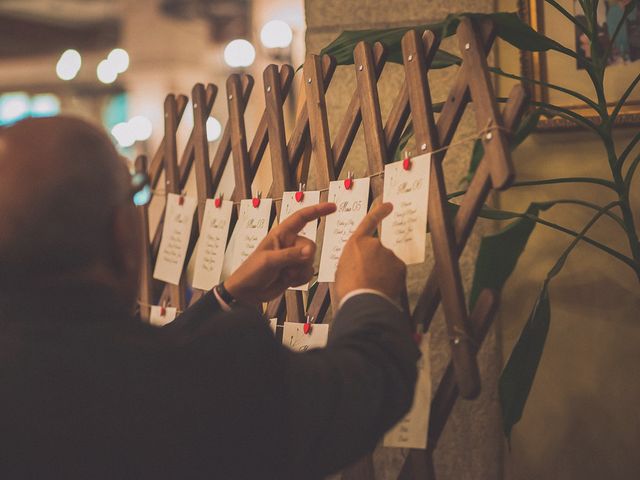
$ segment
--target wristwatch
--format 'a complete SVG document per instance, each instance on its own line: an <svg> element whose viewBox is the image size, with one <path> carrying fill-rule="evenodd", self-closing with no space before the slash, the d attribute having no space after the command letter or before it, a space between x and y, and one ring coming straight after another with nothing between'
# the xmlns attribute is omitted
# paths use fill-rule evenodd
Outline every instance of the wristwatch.
<svg viewBox="0 0 640 480"><path fill-rule="evenodd" d="M228 291L225 287L223 281L221 283L214 287L214 293L218 300L224 304L222 306L230 309L237 301Z"/></svg>

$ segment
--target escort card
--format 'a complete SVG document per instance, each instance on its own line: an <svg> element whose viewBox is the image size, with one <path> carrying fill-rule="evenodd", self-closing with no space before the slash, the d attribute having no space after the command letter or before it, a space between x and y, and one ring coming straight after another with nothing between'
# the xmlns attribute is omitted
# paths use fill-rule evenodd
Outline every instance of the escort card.
<svg viewBox="0 0 640 480"><path fill-rule="evenodd" d="M297 192L284 192L283 195L280 216L280 224L292 214L303 208L320 203L320 191L299 191ZM300 231L300 235L314 242L316 241L317 225L317 221L307 222L307 225ZM298 290L307 291L309 287L308 283L299 286L290 288L292 290Z"/></svg>
<svg viewBox="0 0 640 480"><path fill-rule="evenodd" d="M345 244L367 213L370 179L366 177L356 179L351 182L351 188L347 189L342 180L330 182L328 200L337 204L337 211L327 216L326 220L318 278L318 282L334 282L336 269Z"/></svg>
<svg viewBox="0 0 640 480"><path fill-rule="evenodd" d="M236 226L236 234L235 243L230 261L230 272L235 271L255 249L268 233L272 204L272 199L261 199L257 207L253 206L253 199L246 199L241 201L239 217Z"/></svg>
<svg viewBox="0 0 640 480"><path fill-rule="evenodd" d="M294 322L285 322L284 325L282 343L291 350L298 352L303 352L315 348L322 348L326 346L328 340L329 328L329 324L312 324L309 333L304 332L305 324Z"/></svg>
<svg viewBox="0 0 640 480"><path fill-rule="evenodd" d="M165 307L164 309L160 306L151 306L150 312L149 323L152 325L160 327L166 325L174 320L177 314L177 308L173 307Z"/></svg>
<svg viewBox="0 0 640 480"><path fill-rule="evenodd" d="M221 275L232 212L233 202L208 199L206 203L201 232L199 238L193 280L193 287L204 290L209 290L219 283ZM216 200L221 206L216 206Z"/></svg>
<svg viewBox="0 0 640 480"><path fill-rule="evenodd" d="M168 193L166 209L162 234L158 256L153 274L153 278L178 286L182 272L191 232L194 214L197 204L197 200L191 197Z"/></svg>
<svg viewBox="0 0 640 480"><path fill-rule="evenodd" d="M418 361L418 377L412 407L405 417L398 422L390 431L385 434L383 442L383 447L426 449L431 399L431 373L429 355L429 341L430 335L423 335L420 344L421 357Z"/></svg>
<svg viewBox="0 0 640 480"><path fill-rule="evenodd" d="M431 154L426 154L410 159L410 166L409 170L404 170L404 162L394 162L385 166L383 200L394 204L393 212L382 221L381 242L407 264L421 263L425 261L425 252L430 168Z"/></svg>

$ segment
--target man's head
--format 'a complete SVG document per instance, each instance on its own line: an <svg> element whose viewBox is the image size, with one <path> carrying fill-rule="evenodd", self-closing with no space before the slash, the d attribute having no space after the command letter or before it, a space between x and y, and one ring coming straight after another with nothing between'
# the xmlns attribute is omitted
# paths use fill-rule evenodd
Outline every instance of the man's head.
<svg viewBox="0 0 640 480"><path fill-rule="evenodd" d="M29 119L0 130L0 289L50 288L79 282L94 284L109 288L119 301L130 302L135 294L139 264L139 228L130 195L130 177L126 167L108 138L102 131L82 120L68 117Z"/></svg>

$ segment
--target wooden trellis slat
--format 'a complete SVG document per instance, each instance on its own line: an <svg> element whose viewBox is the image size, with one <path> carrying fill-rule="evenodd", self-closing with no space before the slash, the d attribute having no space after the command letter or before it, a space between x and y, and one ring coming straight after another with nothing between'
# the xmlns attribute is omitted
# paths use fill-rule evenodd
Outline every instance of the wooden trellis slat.
<svg viewBox="0 0 640 480"><path fill-rule="evenodd" d="M426 72L428 67L425 60L425 47L422 39L412 29L402 38L402 46L415 140L419 151L435 151L431 156L428 221L430 227L437 275L440 282L448 334L452 341L451 352L459 388L463 397L471 398L477 395L480 387L479 374L472 343L470 339L465 299L460 270L455 251L455 239L449 214L444 174L442 163L445 151L441 150L434 115ZM436 44L435 35L425 35L425 41L430 44Z"/></svg>
<svg viewBox="0 0 640 480"><path fill-rule="evenodd" d="M148 208L148 204L135 207L139 216L141 240L141 256L140 285L138 297L140 301L139 309L141 321L149 322L150 312L150 306L153 302L153 295L152 272L153 268L151 259ZM135 169L136 173L147 173L147 156L141 155L135 159Z"/></svg>

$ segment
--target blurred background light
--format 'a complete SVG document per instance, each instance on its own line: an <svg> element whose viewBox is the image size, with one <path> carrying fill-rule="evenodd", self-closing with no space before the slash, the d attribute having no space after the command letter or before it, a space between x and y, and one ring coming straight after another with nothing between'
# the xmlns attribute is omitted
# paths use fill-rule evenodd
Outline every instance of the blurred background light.
<svg viewBox="0 0 640 480"><path fill-rule="evenodd" d="M32 97L31 99L30 112L32 117L49 117L58 115L60 113L61 105L59 98L54 94L40 94Z"/></svg>
<svg viewBox="0 0 640 480"><path fill-rule="evenodd" d="M127 148L133 146L136 140L136 139L128 122L122 122L117 124L112 128L111 133L116 140L120 147Z"/></svg>
<svg viewBox="0 0 640 480"><path fill-rule="evenodd" d="M222 127L220 123L217 119L213 117L208 117L206 124L206 130L207 138L209 142L213 142L219 139L222 131Z"/></svg>
<svg viewBox="0 0 640 480"><path fill-rule="evenodd" d="M117 79L118 73L114 67L109 61L105 59L100 62L97 67L97 78L103 83L108 84L112 83Z"/></svg>
<svg viewBox="0 0 640 480"><path fill-rule="evenodd" d="M5 94L0 97L0 124L4 125L16 122L29 116L30 114L30 102L28 94L21 92L14 92Z"/></svg>
<svg viewBox="0 0 640 480"><path fill-rule="evenodd" d="M133 136L136 141L143 141L147 140L151 137L152 131L152 126L151 122L147 117L140 115L131 118L127 123L127 124L130 129Z"/></svg>
<svg viewBox="0 0 640 480"><path fill-rule="evenodd" d="M230 42L227 45L224 50L224 58L226 64L234 68L247 67L252 65L255 59L256 55L255 49L251 43L243 39L237 39Z"/></svg>
<svg viewBox="0 0 640 480"><path fill-rule="evenodd" d="M130 60L129 55L126 50L120 48L116 48L111 51L108 56L107 59L111 66L116 72L118 74L124 73L128 69Z"/></svg>
<svg viewBox="0 0 640 480"><path fill-rule="evenodd" d="M273 20L266 23L262 28L260 35L261 43L267 48L285 48L289 46L293 39L293 33L291 27L285 22L281 20Z"/></svg>
<svg viewBox="0 0 640 480"><path fill-rule="evenodd" d="M59 78L66 81L71 80L76 77L81 67L82 61L80 53L76 50L72 49L67 49L61 56L56 65L56 73Z"/></svg>

